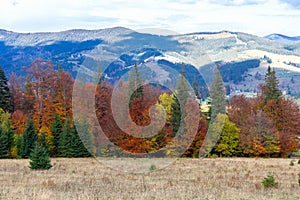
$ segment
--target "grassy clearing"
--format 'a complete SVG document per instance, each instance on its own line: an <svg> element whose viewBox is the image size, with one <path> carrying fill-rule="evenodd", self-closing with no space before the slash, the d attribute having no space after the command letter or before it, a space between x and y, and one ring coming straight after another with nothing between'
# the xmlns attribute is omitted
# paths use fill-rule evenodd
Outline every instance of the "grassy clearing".
<svg viewBox="0 0 300 200"><path fill-rule="evenodd" d="M216 159L181 159L172 164L164 169L158 170L149 169L149 172L140 174L125 173L121 171L117 171L108 167L94 159L52 159L53 168L47 171L31 171L28 167L29 160L0 160L0 199L62 199L66 200L71 199L244 199L300 199L300 189L298 185L298 174L300 171L300 164L295 163L294 167L289 165L292 159L248 159L244 158ZM278 188L266 189L263 188L261 182L269 174L273 174L278 184ZM155 162L162 162L158 159L153 159L152 165L155 166ZM144 162L141 158L140 162Z"/></svg>

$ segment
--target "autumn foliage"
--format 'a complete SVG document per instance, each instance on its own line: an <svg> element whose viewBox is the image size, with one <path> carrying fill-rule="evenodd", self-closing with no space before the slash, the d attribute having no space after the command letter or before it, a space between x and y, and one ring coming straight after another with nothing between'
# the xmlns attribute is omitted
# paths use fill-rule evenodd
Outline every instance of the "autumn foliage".
<svg viewBox="0 0 300 200"><path fill-rule="evenodd" d="M133 156L137 157L150 156L167 156L199 157L199 152L205 140L211 122L209 117L203 115L200 111L200 106L190 94L186 85L179 85L174 93L155 84L141 84L141 79L118 82L119 86L112 86L101 77L101 84L96 82L86 82L82 80L74 80L71 75L49 61L38 59L29 67L23 67L26 72L26 77L19 77L12 73L9 82L9 87L14 109L10 114L6 114L10 119L9 125L5 125L9 130L1 129L4 141L15 141L5 145L8 149L3 150L3 157L28 157L35 141L39 141L41 137L45 137L45 147L50 156L75 157L95 155L100 156ZM263 86L261 93L257 98L250 99L243 96L235 96L229 99L226 115L222 110L221 115L214 116L215 120L222 118L224 122L219 139L209 155L228 157L236 156L257 157L286 157L290 153L298 150L298 142L296 138L300 133L300 113L299 106L290 98L281 98L276 87L276 77L274 72L269 71L271 78L268 83L273 87L269 90L267 85ZM214 91L220 100L225 100L225 96ZM136 77L139 77L137 66L134 66ZM13 133L10 139L6 138L9 133ZM76 106L72 105L73 101L79 102ZM275 98L272 95L272 91L276 92ZM221 80L218 86L222 89ZM184 106L178 103L184 101ZM76 113L76 120L72 113ZM76 84L76 91L73 90Z"/></svg>

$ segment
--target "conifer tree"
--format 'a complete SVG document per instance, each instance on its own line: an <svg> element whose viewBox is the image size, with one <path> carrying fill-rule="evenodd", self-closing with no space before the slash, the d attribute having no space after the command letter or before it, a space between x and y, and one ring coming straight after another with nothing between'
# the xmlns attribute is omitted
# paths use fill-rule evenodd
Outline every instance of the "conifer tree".
<svg viewBox="0 0 300 200"><path fill-rule="evenodd" d="M13 133L14 135L10 120L10 115L9 113L5 113L0 107L0 158L5 158L10 157L10 153L11 149L13 146L13 140L14 142Z"/></svg>
<svg viewBox="0 0 300 200"><path fill-rule="evenodd" d="M84 128L88 128L87 124L82 124L84 125L80 128L80 132L81 131L84 131L80 133L80 135L79 135L75 126L72 127L72 132L71 151L72 157L87 157L91 156L91 154L88 150L92 151L91 140L91 138L90 133L88 129L86 130L85 131L83 129ZM84 144L82 140L86 140ZM89 150L87 149L88 147L89 149ZM80 136L81 134L81 137Z"/></svg>
<svg viewBox="0 0 300 200"><path fill-rule="evenodd" d="M133 71L131 71L129 72L128 85L127 97L129 104L131 100L131 95L132 97L134 90L135 92L135 84Z"/></svg>
<svg viewBox="0 0 300 200"><path fill-rule="evenodd" d="M73 157L72 152L72 131L70 123L70 119L66 119L66 121L65 121L62 133L59 138L58 145L58 156L63 157Z"/></svg>
<svg viewBox="0 0 300 200"><path fill-rule="evenodd" d="M270 65L267 70L267 72L265 76L265 84L262 95L266 103L267 102L270 100L274 100L277 102L280 100L281 96L281 92L279 88L279 82L276 76L274 69L272 71Z"/></svg>
<svg viewBox="0 0 300 200"><path fill-rule="evenodd" d="M37 141L37 136L34 125L33 121L30 118L27 122L25 131L23 135L23 137L21 149L21 157L23 158L27 158L29 157L32 150L33 150L34 146Z"/></svg>
<svg viewBox="0 0 300 200"><path fill-rule="evenodd" d="M0 158L7 158L9 154L9 138L7 134L3 131L1 127L0 128Z"/></svg>
<svg viewBox="0 0 300 200"><path fill-rule="evenodd" d="M30 155L30 165L29 167L34 170L44 170L49 169L52 167L50 157L49 155L46 147L43 146L45 145L38 143L36 143L34 148Z"/></svg>
<svg viewBox="0 0 300 200"><path fill-rule="evenodd" d="M196 96L199 100L201 100L201 96L199 90L199 88L196 77L196 73L194 76L193 85L192 84L194 92Z"/></svg>
<svg viewBox="0 0 300 200"><path fill-rule="evenodd" d="M1 66L0 67L0 108L2 108L5 112L9 112L12 113L13 111L13 103L12 96L9 89L8 85L8 81L3 70Z"/></svg>
<svg viewBox="0 0 300 200"><path fill-rule="evenodd" d="M52 123L50 127L51 132L53 136L53 143L55 148L54 149L52 153L52 155L57 156L58 151L59 139L62 133L62 131L63 129L61 120L58 114L56 112L54 116L54 121Z"/></svg>
<svg viewBox="0 0 300 200"><path fill-rule="evenodd" d="M212 100L211 105L211 119L212 121L215 120L218 114L225 114L226 112L226 107L225 92L223 80L219 70L219 66L217 66L217 68L214 74L214 77L211 85L210 96Z"/></svg>
<svg viewBox="0 0 300 200"><path fill-rule="evenodd" d="M180 132L184 132L185 128L183 120L186 116L185 111L185 105L188 97L190 97L190 90L187 83L186 78L184 64L182 64L182 68L178 83L176 88L171 107L171 121L173 132L176 133L178 132L180 127L182 128Z"/></svg>
<svg viewBox="0 0 300 200"><path fill-rule="evenodd" d="M40 137L38 139L38 144L46 149L49 154L49 152L48 145L46 140L46 136L44 132L42 132Z"/></svg>

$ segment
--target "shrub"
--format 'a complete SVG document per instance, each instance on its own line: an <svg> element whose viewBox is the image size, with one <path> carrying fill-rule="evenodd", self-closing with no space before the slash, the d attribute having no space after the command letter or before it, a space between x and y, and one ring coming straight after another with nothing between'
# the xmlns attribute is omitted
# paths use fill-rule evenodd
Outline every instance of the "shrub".
<svg viewBox="0 0 300 200"><path fill-rule="evenodd" d="M290 166L294 166L294 160L291 160L290 162Z"/></svg>
<svg viewBox="0 0 300 200"><path fill-rule="evenodd" d="M298 173L298 184L300 188L300 173Z"/></svg>
<svg viewBox="0 0 300 200"><path fill-rule="evenodd" d="M157 169L155 165L152 164L149 168L150 171L153 171Z"/></svg>
<svg viewBox="0 0 300 200"><path fill-rule="evenodd" d="M298 164L300 164L300 158L298 161Z"/></svg>
<svg viewBox="0 0 300 200"><path fill-rule="evenodd" d="M269 174L268 176L263 179L262 184L264 187L265 188L277 187L278 186L278 182L276 182L274 176Z"/></svg>

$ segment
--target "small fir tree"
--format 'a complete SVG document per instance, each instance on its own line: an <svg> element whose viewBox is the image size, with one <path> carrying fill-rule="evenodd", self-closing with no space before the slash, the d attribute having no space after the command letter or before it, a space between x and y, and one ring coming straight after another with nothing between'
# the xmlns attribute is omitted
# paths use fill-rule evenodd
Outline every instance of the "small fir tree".
<svg viewBox="0 0 300 200"><path fill-rule="evenodd" d="M41 143L39 144L36 143L35 147L33 150L30 155L30 165L29 167L33 170L46 170L51 168L52 167L50 157L48 153L47 147L46 149Z"/></svg>

